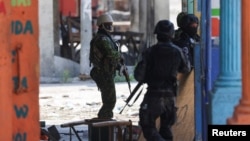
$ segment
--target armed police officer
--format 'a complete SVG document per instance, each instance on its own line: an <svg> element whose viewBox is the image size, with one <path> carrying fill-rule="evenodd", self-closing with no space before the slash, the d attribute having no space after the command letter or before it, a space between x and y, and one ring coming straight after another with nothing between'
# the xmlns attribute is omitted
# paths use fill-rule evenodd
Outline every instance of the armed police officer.
<svg viewBox="0 0 250 141"><path fill-rule="evenodd" d="M144 137L148 141L172 141L173 137L171 129L172 126L175 122L176 118L176 114L177 108L175 107L175 103L177 84L177 73L186 73L191 70L190 63L187 54L183 54L182 50L177 46L173 44L171 40L173 39L175 30L173 23L168 20L162 20L157 23L155 28L154 33L157 37L157 43L151 47L147 48L143 53L143 58L146 63L146 73L143 83L147 83L147 91L140 106L139 113L139 123L142 129ZM155 125L157 117L160 118L160 128L158 132Z"/></svg>
<svg viewBox="0 0 250 141"><path fill-rule="evenodd" d="M93 66L90 73L91 78L94 80L101 93L102 102L103 104L98 113L98 118L103 119L111 119L113 116L113 109L116 103L116 94L114 78L116 73L116 70L120 68L119 63L121 60L120 54L118 50L118 47L111 37L110 33L111 33L113 29L112 25L113 23L113 19L111 15L109 14L104 14L100 16L99 16L97 20L97 23L98 29L97 33L93 38L90 43L91 47L90 48L90 62Z"/></svg>
<svg viewBox="0 0 250 141"><path fill-rule="evenodd" d="M183 51L189 54L189 58L191 62L192 68L194 64L194 47L196 42L197 44L200 40L200 36L197 34L199 22L198 16L197 18L194 14L188 14L182 13L184 14L179 13L182 15L177 16L177 19L179 28L177 34L175 34L174 43L183 49Z"/></svg>

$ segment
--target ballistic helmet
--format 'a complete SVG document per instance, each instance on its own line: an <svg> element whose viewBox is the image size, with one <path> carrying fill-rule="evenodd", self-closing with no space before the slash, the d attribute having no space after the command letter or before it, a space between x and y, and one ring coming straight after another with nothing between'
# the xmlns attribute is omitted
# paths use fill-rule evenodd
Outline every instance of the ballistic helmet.
<svg viewBox="0 0 250 141"><path fill-rule="evenodd" d="M183 15L180 20L180 27L184 28L188 28L190 24L195 23L199 24L199 20L198 17L197 17L193 14L185 14L187 15Z"/></svg>
<svg viewBox="0 0 250 141"><path fill-rule="evenodd" d="M179 27L181 27L181 21L182 17L186 15L188 13L184 12L180 12L177 16L176 20L178 28Z"/></svg>
<svg viewBox="0 0 250 141"><path fill-rule="evenodd" d="M186 14L188 15L184 15L181 19L181 25L180 25L183 31L187 33L189 36L194 37L195 37L196 33L197 35L199 21L198 17L197 17L193 14Z"/></svg>
<svg viewBox="0 0 250 141"><path fill-rule="evenodd" d="M113 19L111 15L109 14L102 14L104 15L100 15L97 20L97 26L99 26L104 23L113 23Z"/></svg>
<svg viewBox="0 0 250 141"><path fill-rule="evenodd" d="M174 34L174 27L173 23L168 20L160 20L156 25L154 32L155 35L156 33L159 37L159 35L161 36L165 36L169 38L171 38Z"/></svg>

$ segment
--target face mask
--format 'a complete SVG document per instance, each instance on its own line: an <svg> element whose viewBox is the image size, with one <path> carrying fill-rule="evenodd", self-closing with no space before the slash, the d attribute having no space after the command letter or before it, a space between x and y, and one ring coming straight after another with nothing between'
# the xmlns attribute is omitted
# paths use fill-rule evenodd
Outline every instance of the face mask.
<svg viewBox="0 0 250 141"><path fill-rule="evenodd" d="M106 30L108 32L113 32L113 28L112 24L102 24L104 30Z"/></svg>
<svg viewBox="0 0 250 141"><path fill-rule="evenodd" d="M192 37L196 35L198 30L198 28L196 27L190 27L186 29L186 33L190 36Z"/></svg>

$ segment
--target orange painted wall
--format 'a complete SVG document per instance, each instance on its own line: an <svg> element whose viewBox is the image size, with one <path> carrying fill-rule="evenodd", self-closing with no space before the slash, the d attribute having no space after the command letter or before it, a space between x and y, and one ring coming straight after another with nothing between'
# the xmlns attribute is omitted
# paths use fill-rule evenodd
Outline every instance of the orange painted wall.
<svg viewBox="0 0 250 141"><path fill-rule="evenodd" d="M0 109L1 115L0 126L1 140L8 141L38 141L40 136L39 109L39 103L38 99L39 91L39 57L38 34L38 0L0 0L0 26L1 24L0 33L1 50L0 61L0 88L1 100Z"/></svg>
<svg viewBox="0 0 250 141"><path fill-rule="evenodd" d="M9 20L10 12L10 6L9 1L6 1L0 0L0 27L1 25L0 32L0 83L0 96L1 94L0 101L0 123L1 127L0 130L0 134L1 140L6 141L11 141L12 139L12 117L13 113L12 106L12 90L10 87L12 83L11 78L11 56L10 43L9 36L6 35L10 35L10 18Z"/></svg>

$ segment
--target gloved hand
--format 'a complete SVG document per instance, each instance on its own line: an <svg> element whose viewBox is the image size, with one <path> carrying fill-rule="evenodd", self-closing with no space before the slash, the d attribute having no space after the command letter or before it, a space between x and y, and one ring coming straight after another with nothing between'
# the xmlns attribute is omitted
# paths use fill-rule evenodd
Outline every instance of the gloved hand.
<svg viewBox="0 0 250 141"><path fill-rule="evenodd" d="M182 50L185 55L189 54L189 49L187 47L183 47Z"/></svg>
<svg viewBox="0 0 250 141"><path fill-rule="evenodd" d="M119 70L119 73L117 73L121 76L123 73L123 72L127 70L126 66L122 65L121 66Z"/></svg>

